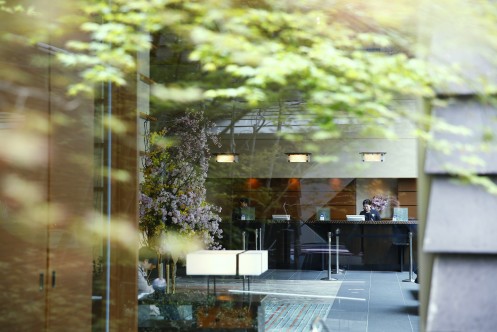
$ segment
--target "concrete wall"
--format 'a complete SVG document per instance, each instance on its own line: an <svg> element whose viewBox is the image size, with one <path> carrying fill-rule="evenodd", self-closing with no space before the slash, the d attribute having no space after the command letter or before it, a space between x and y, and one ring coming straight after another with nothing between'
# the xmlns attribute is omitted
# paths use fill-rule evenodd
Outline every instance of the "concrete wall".
<svg viewBox="0 0 497 332"><path fill-rule="evenodd" d="M314 143L313 151L310 163L288 163L286 152L306 152L311 150L303 144L298 144L282 141L270 136L256 140L255 148L251 150L253 141L250 137L243 137L235 140L239 157L239 162L235 164L216 163L213 159L210 164L209 174L210 178L222 177L245 178L253 177L258 178L286 178L291 177L304 178L417 178L417 146L416 139L409 137L404 137L394 140L390 140L378 138L346 138L338 140L330 140ZM384 162L362 162L360 152L377 151L386 152ZM229 146L229 139L223 139L223 146Z"/></svg>

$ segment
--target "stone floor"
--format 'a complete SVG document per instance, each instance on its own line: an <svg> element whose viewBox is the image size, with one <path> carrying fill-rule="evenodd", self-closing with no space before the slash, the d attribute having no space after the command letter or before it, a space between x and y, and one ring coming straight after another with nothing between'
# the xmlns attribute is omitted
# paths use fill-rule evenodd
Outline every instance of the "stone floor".
<svg viewBox="0 0 497 332"><path fill-rule="evenodd" d="M328 309L319 311L323 317L315 317L312 324L296 324L279 329L274 325L267 331L304 331L325 332L329 331L366 332L392 332L419 331L418 298L419 285L409 280L409 272L379 271L344 271L338 274L330 274L326 271L269 270L259 277L250 278L250 288L247 280L216 278L216 292L223 292L261 294L266 295L265 304L329 304ZM178 287L207 287L207 279L203 277L183 277L178 279ZM213 292L214 280L210 277L209 292Z"/></svg>

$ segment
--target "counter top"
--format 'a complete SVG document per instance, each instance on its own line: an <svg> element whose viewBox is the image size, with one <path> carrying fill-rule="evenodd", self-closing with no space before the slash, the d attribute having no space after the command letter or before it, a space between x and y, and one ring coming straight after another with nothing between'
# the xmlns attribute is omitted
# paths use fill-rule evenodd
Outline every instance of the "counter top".
<svg viewBox="0 0 497 332"><path fill-rule="evenodd" d="M282 220L255 220L251 221L243 220L233 220L232 223L238 224L242 223L248 225L252 223L279 224L290 224L294 223L315 224L348 224L352 225L356 224L363 225L418 225L418 219L411 219L408 221L395 221L388 219L384 220L378 221L359 221L337 220L327 220L329 221L313 220L304 221L296 220L288 220L290 221Z"/></svg>
<svg viewBox="0 0 497 332"><path fill-rule="evenodd" d="M395 224L418 224L418 220L411 219L413 220L405 221L381 220L382 221L354 221L342 220L320 221L307 221L304 223L309 224L328 224L326 223L333 224L351 224L374 225L379 224L377 225L386 224L390 225Z"/></svg>

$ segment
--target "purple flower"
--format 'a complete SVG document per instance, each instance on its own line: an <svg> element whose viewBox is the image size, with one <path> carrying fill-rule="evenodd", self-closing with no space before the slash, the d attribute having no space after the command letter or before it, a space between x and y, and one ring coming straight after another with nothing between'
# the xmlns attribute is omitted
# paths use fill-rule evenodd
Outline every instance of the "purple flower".
<svg viewBox="0 0 497 332"><path fill-rule="evenodd" d="M155 237L163 230L170 230L203 234L204 243L207 247L214 248L220 247L216 241L222 237L222 231L218 228L221 221L219 216L220 208L206 202L206 196L205 181L207 177L209 155L208 140L219 146L219 141L217 134L210 130L214 125L205 120L202 112L188 111L186 115L171 122L163 130L149 134L145 142L150 142L150 146L146 147L146 154L142 163L144 179L140 186L140 217L139 226L149 240Z"/></svg>
<svg viewBox="0 0 497 332"><path fill-rule="evenodd" d="M394 197L389 196L375 195L372 199L372 207L380 212L390 205L393 206L398 206L398 200Z"/></svg>

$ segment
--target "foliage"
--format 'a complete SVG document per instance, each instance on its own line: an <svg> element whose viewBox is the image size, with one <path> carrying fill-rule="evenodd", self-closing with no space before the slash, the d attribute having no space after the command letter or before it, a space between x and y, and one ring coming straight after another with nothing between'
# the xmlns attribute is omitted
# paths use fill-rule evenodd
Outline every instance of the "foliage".
<svg viewBox="0 0 497 332"><path fill-rule="evenodd" d="M149 244L157 240L162 231L176 233L188 236L199 236L206 247L217 248L219 244L215 241L222 236L219 227L220 218L217 213L221 210L205 201L206 194L205 181L207 175L210 153L208 145L210 140L217 145L217 135L209 131L212 125L205 120L202 112L188 111L186 115L175 119L161 131L150 134L150 145L149 150L143 158L143 170L144 180L141 184L140 199L140 220L139 227L144 233Z"/></svg>
<svg viewBox="0 0 497 332"><path fill-rule="evenodd" d="M441 79L445 79L447 74L412 56L412 50L404 48L411 40L407 34L391 33L391 26L382 23L374 14L374 9L359 1L308 2L304 5L285 1L233 1L211 0L196 2L186 2L162 0L130 2L119 0L110 2L99 1L87 3L83 8L88 15L99 17L99 21L83 23L82 29L91 35L91 42L73 41L67 45L80 54L61 54L59 58L69 65L82 66L84 82L91 83L109 80L121 85L126 83L125 73L135 69L134 53L152 48L150 34L171 34L179 36L181 47L187 50L191 61L200 63L202 75L175 81L164 89L157 89L163 98L170 98L176 101L179 94L188 102L199 98L216 99L246 99L252 106L296 96L306 102L306 113L314 114L314 121L323 125L327 131L338 131L332 119L343 111L359 117L367 124L384 124L394 121L402 111L389 108L395 99L407 95L434 97L433 85ZM92 88L91 86L73 86L73 92ZM414 7L404 4L404 12L412 13ZM170 50L178 47L176 41Z"/></svg>
<svg viewBox="0 0 497 332"><path fill-rule="evenodd" d="M89 1L81 1L81 10L87 18L81 25L81 30L90 36L90 41L74 40L68 42L67 47L77 53L66 53L58 54L59 59L68 66L80 68L82 78L81 82L70 87L70 93L74 94L82 92L92 93L94 84L102 82L110 82L120 85L126 85L127 75L136 69L136 54L140 52L148 52L151 47L151 39L150 34L159 30L166 24L178 23L181 19L181 13L168 6L174 5L177 1L163 0L139 0L130 2L125 0L103 1Z"/></svg>
<svg viewBox="0 0 497 332"><path fill-rule="evenodd" d="M420 23L423 19L438 23L429 4L420 5L409 1L398 1L394 4L381 1L304 1L263 0L247 1L225 0L185 1L172 0L138 1L82 1L82 8L86 15L97 19L82 24L81 28L91 36L90 42L74 41L68 44L76 53L59 54L65 64L81 68L83 82L71 87L72 92L91 91L95 82L109 81L121 85L126 84L126 74L136 69L135 53L152 49L153 36L178 36L173 42L165 41L171 52L188 56L190 61L198 65L198 73L181 77L166 78L154 87L157 96L174 103L203 101L220 105L225 101L242 100L252 107L296 99L306 105L299 116L322 129L315 132L313 139L323 139L341 137L341 129L335 120L338 116L357 119L365 132L373 132L383 137L396 138L393 124L401 117L414 122L417 136L440 150L448 147L435 141L430 130L456 132L465 130L423 113L402 106L397 102L407 96L423 98L431 102L437 95L435 89L462 81L450 63L446 69L416 56L426 54L417 34L430 28ZM481 0L470 6L461 6L445 2L434 9L443 8L448 12L455 8L459 16L487 13L478 23L489 31L495 30L496 7ZM493 33L483 33L489 45L497 44ZM486 83L484 91L491 94L496 91L495 86ZM396 15L388 15L391 9Z"/></svg>
<svg viewBox="0 0 497 332"><path fill-rule="evenodd" d="M29 15L33 15L34 10L33 6L26 7L20 4L10 5L12 4L7 4L7 2L3 0L0 0L0 12L3 12L11 14L17 13L18 14L23 13Z"/></svg>

